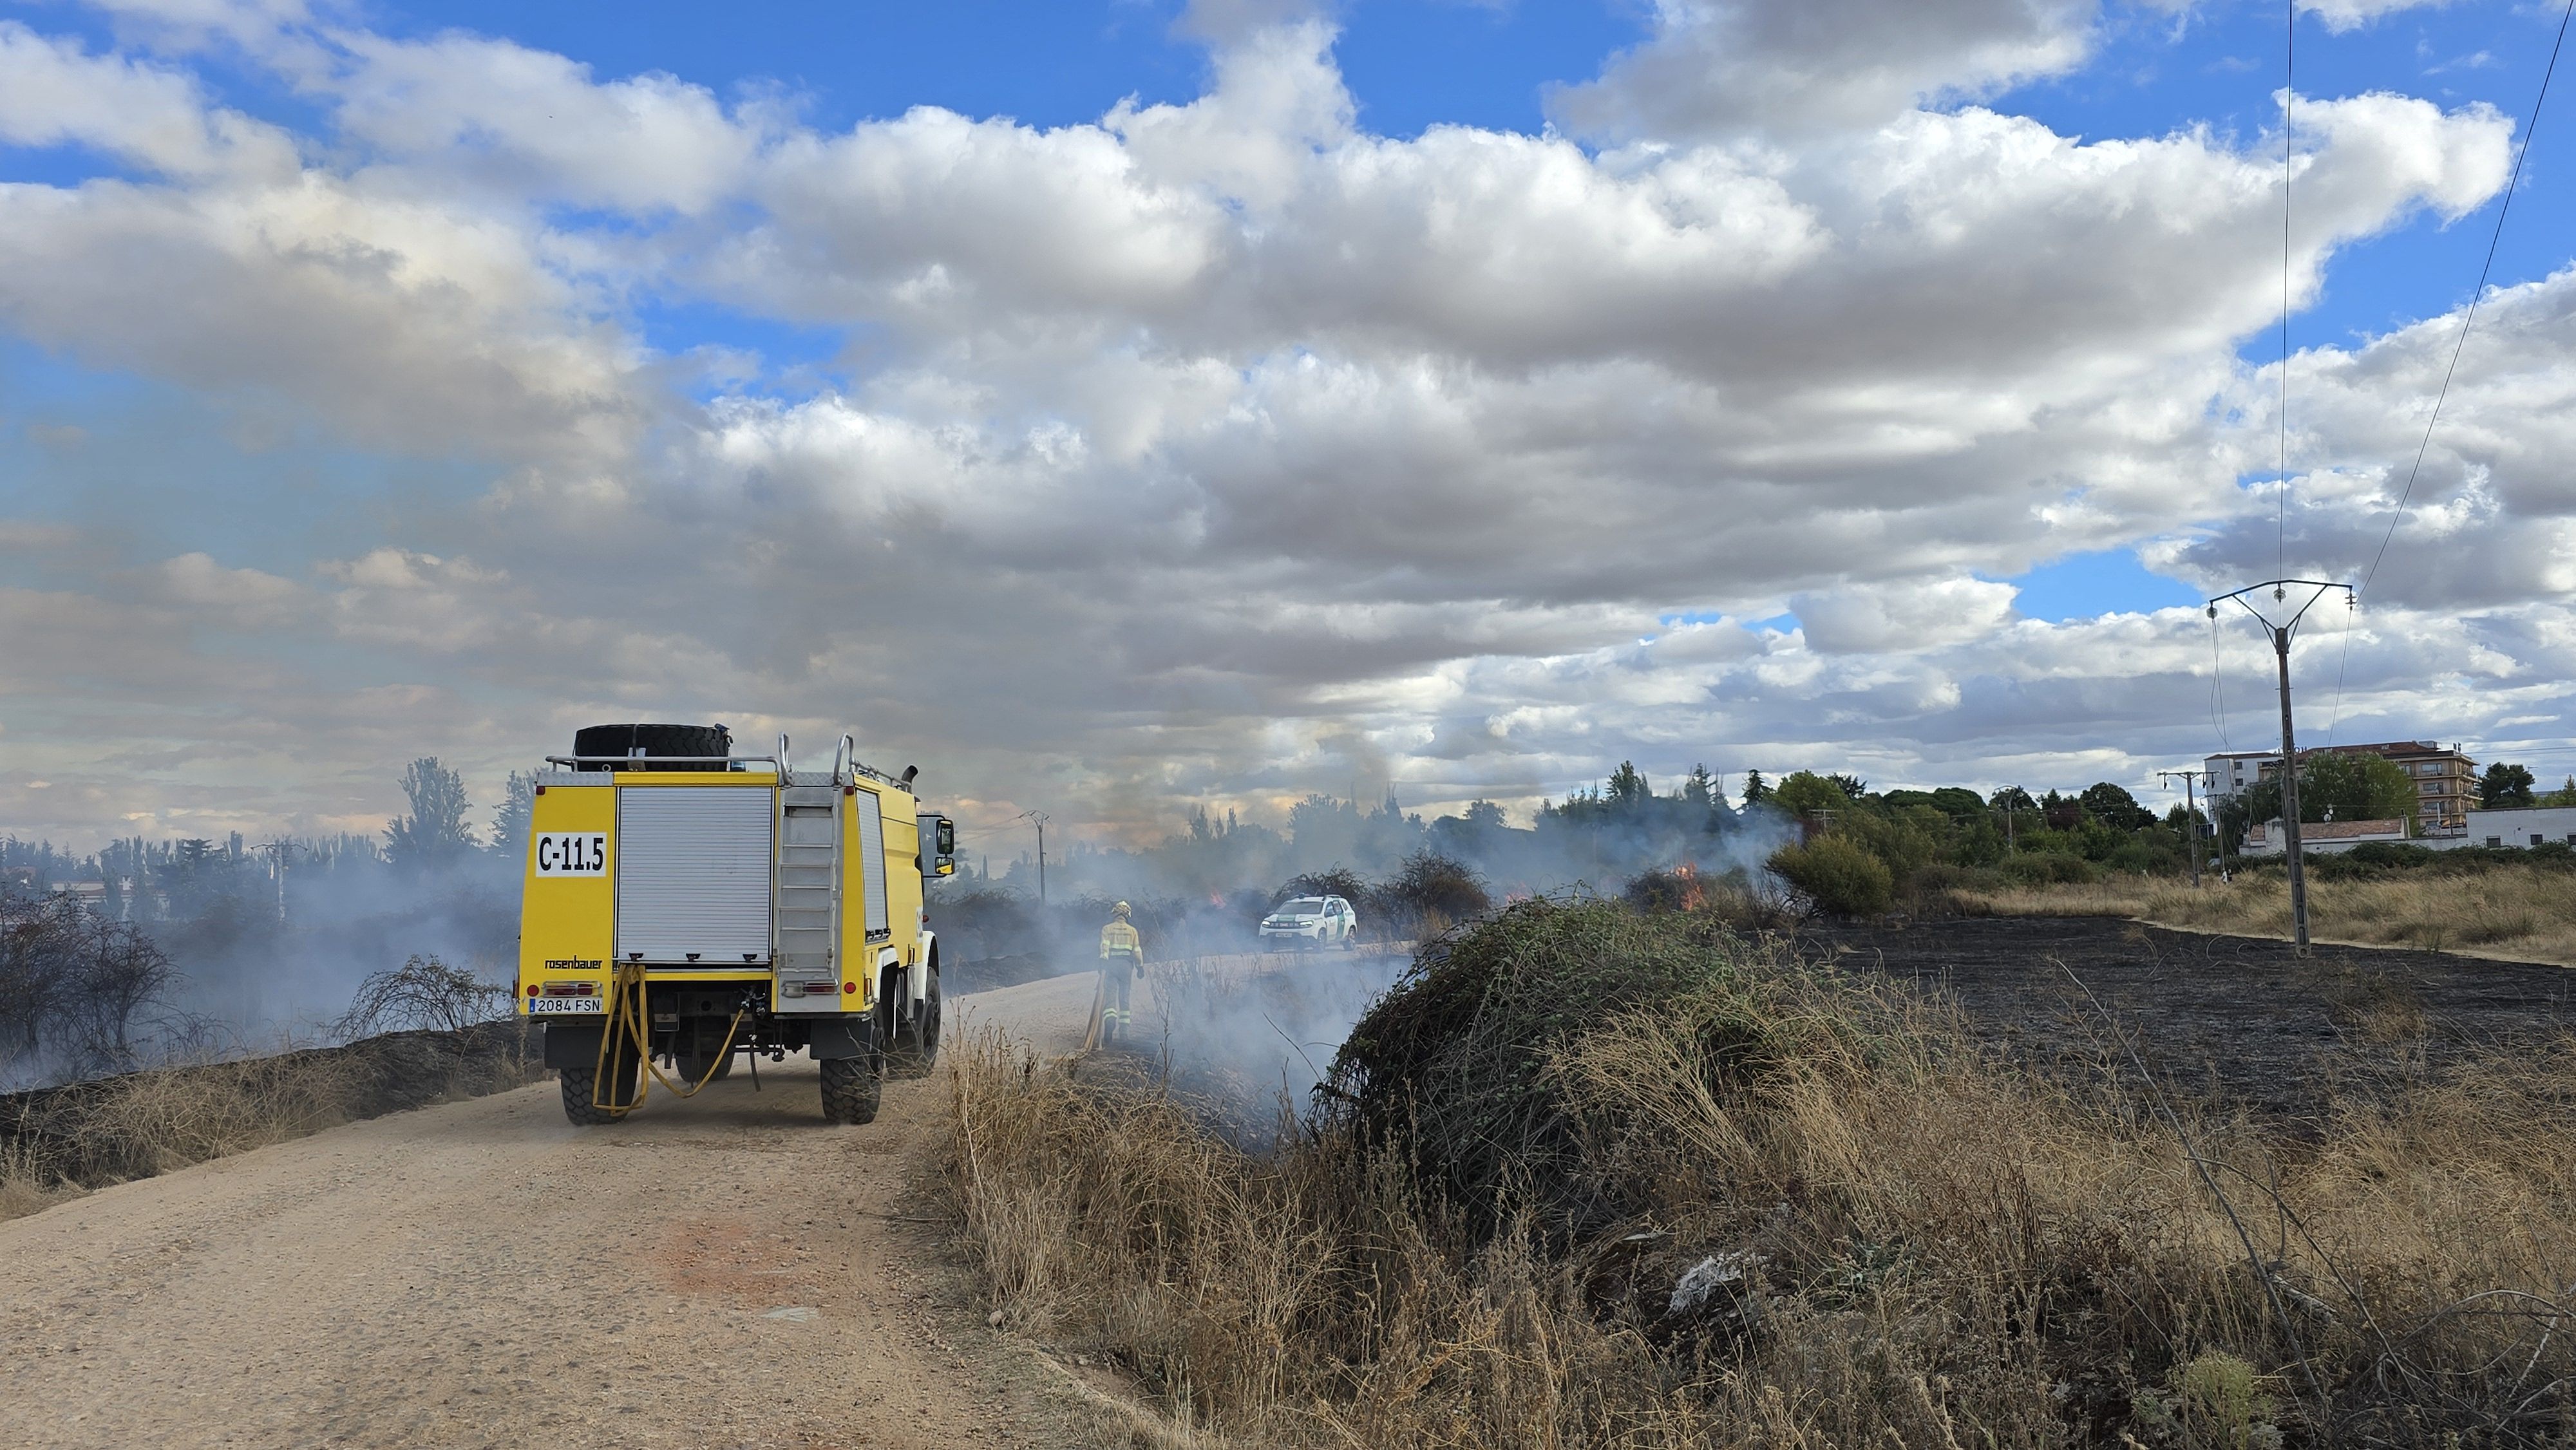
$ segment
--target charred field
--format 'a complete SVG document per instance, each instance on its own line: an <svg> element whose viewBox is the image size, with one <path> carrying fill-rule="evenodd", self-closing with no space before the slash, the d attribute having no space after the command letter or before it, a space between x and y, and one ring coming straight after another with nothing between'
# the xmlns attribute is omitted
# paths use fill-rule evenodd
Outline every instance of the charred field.
<svg viewBox="0 0 2576 1450"><path fill-rule="evenodd" d="M1792 937L1800 954L1857 973L1880 974L1955 1003L1967 1028L2023 1066L2059 1075L2097 1073L2107 1050L2136 1051L2160 1083L2218 1108L2241 1108L2280 1123L2308 1119L2328 1100L2366 1084L2443 1071L2482 1054L2541 1044L2576 1028L2576 973L2564 968L2406 949L2319 945L2303 960L2285 940L2179 931L2100 917L2032 918L1945 918L1900 926L1810 922Z"/></svg>

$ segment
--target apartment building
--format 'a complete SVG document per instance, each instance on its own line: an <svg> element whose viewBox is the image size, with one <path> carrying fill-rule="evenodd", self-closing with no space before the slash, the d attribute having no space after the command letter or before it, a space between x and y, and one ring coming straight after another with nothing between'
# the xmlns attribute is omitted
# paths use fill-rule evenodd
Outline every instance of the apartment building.
<svg viewBox="0 0 2576 1450"><path fill-rule="evenodd" d="M2476 805L2477 763L2454 744L2447 747L2431 741L2402 741L2327 747L2324 752L2345 755L2376 755L2396 765L2414 781L2418 797L2417 828L2425 836L2457 836L2467 831L2466 814ZM2237 795L2257 781L2277 775L2279 764L2278 752L2239 752L2210 755L2205 762L2212 800ZM2301 751L2303 759L2320 752Z"/></svg>

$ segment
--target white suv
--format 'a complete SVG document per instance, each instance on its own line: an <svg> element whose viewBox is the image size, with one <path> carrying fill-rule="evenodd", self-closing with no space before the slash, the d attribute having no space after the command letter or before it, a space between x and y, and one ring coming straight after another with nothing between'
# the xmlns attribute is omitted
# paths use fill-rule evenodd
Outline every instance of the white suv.
<svg viewBox="0 0 2576 1450"><path fill-rule="evenodd" d="M1275 907L1260 923L1259 933L1264 943L1300 943L1319 948L1326 945L1352 946L1357 916L1348 902L1339 896L1293 898Z"/></svg>

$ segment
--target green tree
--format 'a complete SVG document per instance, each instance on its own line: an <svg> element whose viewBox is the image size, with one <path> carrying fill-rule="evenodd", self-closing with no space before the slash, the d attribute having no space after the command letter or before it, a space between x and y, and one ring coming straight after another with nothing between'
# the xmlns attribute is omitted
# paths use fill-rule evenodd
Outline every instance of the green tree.
<svg viewBox="0 0 2576 1450"><path fill-rule="evenodd" d="M2332 810L2331 820L2414 820L2421 800L2414 781L2404 768L2379 756L2347 755L2317 755L2305 763L2302 774L2302 819L2325 818L2321 813L2313 818L2304 797L2313 789Z"/></svg>
<svg viewBox="0 0 2576 1450"><path fill-rule="evenodd" d="M2154 822L2153 814L2140 805L2128 790L2108 781L2097 783L2085 789L2078 798L2087 815L2118 831L2133 832Z"/></svg>
<svg viewBox="0 0 2576 1450"><path fill-rule="evenodd" d="M1772 797L1777 807L1803 818L1822 812L1840 812L1850 808L1852 800L1835 778L1801 770L1792 773L1781 781Z"/></svg>
<svg viewBox="0 0 2576 1450"><path fill-rule="evenodd" d="M2576 776L2569 776L2562 787L2537 798L2536 804L2544 806L2559 807L2576 807Z"/></svg>
<svg viewBox="0 0 2576 1450"><path fill-rule="evenodd" d="M476 845L464 818L470 805L460 776L431 756L412 761L399 778L411 811L390 823L386 832L388 857L398 869L414 873L439 870L454 864Z"/></svg>
<svg viewBox="0 0 2576 1450"><path fill-rule="evenodd" d="M516 859L525 852L532 815L535 784L533 775L512 771L505 781L503 801L495 813L490 850L496 856L506 859Z"/></svg>
<svg viewBox="0 0 2576 1450"><path fill-rule="evenodd" d="M1771 798L1772 790L1759 770L1748 770L1741 798L1744 806L1750 807Z"/></svg>
<svg viewBox="0 0 2576 1450"><path fill-rule="evenodd" d="M1682 794L1686 803L1704 810L1713 804L1715 793L1715 782L1703 764L1694 764L1685 782Z"/></svg>
<svg viewBox="0 0 2576 1450"><path fill-rule="evenodd" d="M2416 814L2418 799L2414 782L2400 766L2376 756L2318 753L2302 760L2299 779L2300 819L2306 822L2400 819L2411 820ZM2276 775L2254 783L2242 796L2247 823L2267 822L2281 817L2281 785ZM2222 806L2222 820L2229 813Z"/></svg>
<svg viewBox="0 0 2576 1450"><path fill-rule="evenodd" d="M1934 807L1917 804L1888 809L1855 808L1839 816L1833 834L1849 836L1888 868L1894 890L1906 891L1923 869L1944 857L1953 834L1949 819Z"/></svg>
<svg viewBox="0 0 2576 1450"><path fill-rule="evenodd" d="M2532 806L2534 798L2535 777L2526 766L2496 761L2489 765L2481 778L2479 792L2481 806L2486 809L2506 809Z"/></svg>
<svg viewBox="0 0 2576 1450"><path fill-rule="evenodd" d="M1648 780L1631 762L1624 760L1610 776L1607 785L1606 798L1613 807L1633 811L1652 795Z"/></svg>

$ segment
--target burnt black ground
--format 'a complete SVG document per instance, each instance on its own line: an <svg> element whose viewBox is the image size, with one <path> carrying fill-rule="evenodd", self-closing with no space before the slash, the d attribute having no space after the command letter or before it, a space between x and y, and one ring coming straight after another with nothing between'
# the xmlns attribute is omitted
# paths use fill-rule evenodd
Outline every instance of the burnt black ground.
<svg viewBox="0 0 2576 1450"><path fill-rule="evenodd" d="M2175 931L2106 918L1992 918L1931 921L1898 926L1807 926L1796 934L1801 951L1856 972L1883 972L1954 999L1979 1035L2029 1065L2071 1075L2098 1074L2114 1041L2076 983L2078 977L2166 1083L2210 1104L2293 1122L2316 1112L2329 1090L2437 1074L2478 1050L2524 1048L2576 1032L2576 970L2408 950L2319 945L2302 961L2287 942Z"/></svg>

